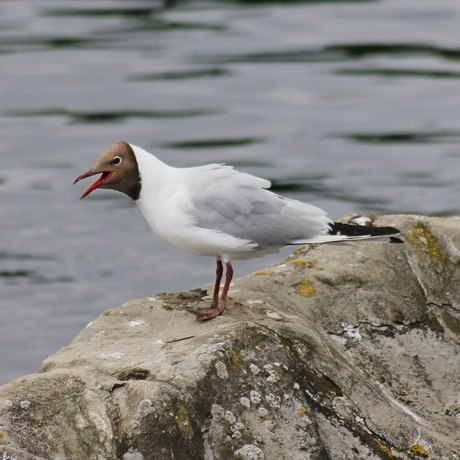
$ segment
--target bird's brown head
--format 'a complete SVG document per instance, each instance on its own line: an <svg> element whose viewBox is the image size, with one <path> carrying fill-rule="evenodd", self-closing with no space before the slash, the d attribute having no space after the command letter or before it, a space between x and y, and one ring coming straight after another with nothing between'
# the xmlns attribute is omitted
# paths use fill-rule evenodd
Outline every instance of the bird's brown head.
<svg viewBox="0 0 460 460"><path fill-rule="evenodd" d="M90 186L82 195L80 199L82 199L98 188L116 190L124 193L134 200L139 198L141 187L141 179L135 154L131 146L125 142L120 142L113 145L103 152L92 169L77 177L74 184L81 180L97 174L101 174L97 181Z"/></svg>

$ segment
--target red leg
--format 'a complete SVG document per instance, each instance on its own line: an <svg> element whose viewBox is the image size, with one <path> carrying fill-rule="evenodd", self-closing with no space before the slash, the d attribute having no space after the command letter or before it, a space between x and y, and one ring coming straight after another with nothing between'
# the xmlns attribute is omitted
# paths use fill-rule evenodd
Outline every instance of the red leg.
<svg viewBox="0 0 460 460"><path fill-rule="evenodd" d="M222 263L218 261L216 272L216 280L213 297L213 301L210 307L202 309L192 310L190 312L196 315L198 320L203 321L212 319L222 314L226 307L226 301L228 292L231 282L233 275L233 269L230 262L226 262L226 279L222 293L219 302L218 299L220 282L222 275L223 270Z"/></svg>
<svg viewBox="0 0 460 460"><path fill-rule="evenodd" d="M217 260L216 274L216 278L214 287L213 298L211 305L211 308L217 308L219 300L219 296L220 284L222 278L223 272L223 267L222 262L221 260Z"/></svg>
<svg viewBox="0 0 460 460"><path fill-rule="evenodd" d="M218 307L218 309L222 303L223 305L222 312L224 308L225 310L225 305L229 288L232 280L233 274L233 270L232 266L230 262L229 262L227 263L226 264L226 280L224 286L219 303Z"/></svg>

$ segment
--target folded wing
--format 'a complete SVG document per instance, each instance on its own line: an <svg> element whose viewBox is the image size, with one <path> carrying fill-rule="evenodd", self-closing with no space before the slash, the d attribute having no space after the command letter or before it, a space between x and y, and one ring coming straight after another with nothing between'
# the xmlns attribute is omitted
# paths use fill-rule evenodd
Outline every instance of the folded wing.
<svg viewBox="0 0 460 460"><path fill-rule="evenodd" d="M267 190L271 185L270 181L236 171L232 167L214 164L196 168L191 183L183 185L189 188L190 202L183 207L193 218L197 227L217 231L253 243L255 249L263 249L273 246L284 245L294 241L315 242L318 237L321 241L330 229L331 221L321 209L298 201L285 198Z"/></svg>

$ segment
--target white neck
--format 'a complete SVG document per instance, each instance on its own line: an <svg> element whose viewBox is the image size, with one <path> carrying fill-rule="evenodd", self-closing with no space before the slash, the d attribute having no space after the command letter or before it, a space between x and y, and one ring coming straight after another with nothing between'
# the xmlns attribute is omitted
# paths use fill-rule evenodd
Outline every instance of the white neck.
<svg viewBox="0 0 460 460"><path fill-rule="evenodd" d="M137 159L141 180L141 187L140 196L136 203L152 229L164 240L169 241L168 234L170 231L164 223L171 208L168 204L169 201L181 184L181 168L170 167L162 162L153 155L138 147L131 145Z"/></svg>
<svg viewBox="0 0 460 460"><path fill-rule="evenodd" d="M163 163L153 155L137 146L130 144L135 154L141 179L141 188L140 197L138 201L142 201L148 195L150 199L164 191L168 184L168 179L170 171L174 169Z"/></svg>

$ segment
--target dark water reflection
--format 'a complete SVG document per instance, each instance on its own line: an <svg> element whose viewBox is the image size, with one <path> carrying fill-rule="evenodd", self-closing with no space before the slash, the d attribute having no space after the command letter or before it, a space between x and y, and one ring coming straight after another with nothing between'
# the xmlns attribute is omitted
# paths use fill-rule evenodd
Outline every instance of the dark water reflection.
<svg viewBox="0 0 460 460"><path fill-rule="evenodd" d="M0 384L38 369L42 359L68 343L79 330L99 313L134 298L202 286L212 281L213 261L181 253L154 238L134 204L122 195L102 190L79 202L83 187L71 185L76 176L89 169L106 146L123 139L148 149L173 166L194 166L208 162L227 163L272 180L274 191L325 208L334 218L350 213L416 213L442 216L459 214L460 108L459 86L460 64L459 12L456 2L427 0L265 2L253 1L175 2L116 0L61 1L57 0L0 1L0 132L1 160L0 181L0 295L3 319L0 323ZM282 259L291 249L281 255L236 265L238 277Z"/></svg>
<svg viewBox="0 0 460 460"><path fill-rule="evenodd" d="M317 48L300 50L285 50L281 52L269 52L222 56L207 57L206 62L211 63L243 63L247 62L254 63L277 63L281 62L292 63L307 62L311 63L318 62L335 62L357 60L378 56L395 58L400 57L410 58L415 56L438 57L454 60L460 60L460 50L423 45L401 43L393 44L382 44L376 44L356 45L352 44L342 45L334 45ZM437 76L436 71L434 76Z"/></svg>
<svg viewBox="0 0 460 460"><path fill-rule="evenodd" d="M342 137L346 139L350 139L356 142L369 143L398 143L396 144L405 143L427 143L436 142L447 143L452 142L457 144L460 140L460 130L458 131L439 131L407 132L383 133L364 133L366 134L354 133L344 134Z"/></svg>
<svg viewBox="0 0 460 460"><path fill-rule="evenodd" d="M171 72L157 73L147 74L128 77L128 81L144 81L167 80L189 79L194 78L198 78L221 77L223 76L228 77L234 75L229 71L224 68L214 67L215 68L200 69L184 71Z"/></svg>
<svg viewBox="0 0 460 460"><path fill-rule="evenodd" d="M164 118L191 117L207 115L215 115L219 113L216 111L203 109L187 110L154 111L140 110L107 111L83 112L71 111L63 109L44 109L46 110L26 111L18 111L4 112L3 115L9 117L24 117L47 116L62 116L66 117L68 123L110 123L123 121L129 118Z"/></svg>

